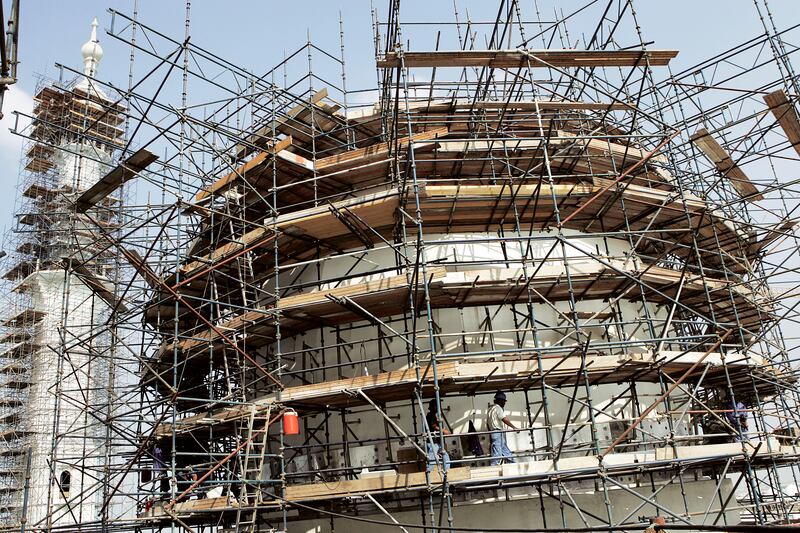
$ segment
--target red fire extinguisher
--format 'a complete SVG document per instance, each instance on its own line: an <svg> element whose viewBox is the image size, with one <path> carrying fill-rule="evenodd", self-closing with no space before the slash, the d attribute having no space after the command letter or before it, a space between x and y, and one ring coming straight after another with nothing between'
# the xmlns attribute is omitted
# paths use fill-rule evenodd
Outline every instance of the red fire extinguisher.
<svg viewBox="0 0 800 533"><path fill-rule="evenodd" d="M299 420L297 412L293 409L287 409L283 415L283 430L285 435L295 435L299 434Z"/></svg>

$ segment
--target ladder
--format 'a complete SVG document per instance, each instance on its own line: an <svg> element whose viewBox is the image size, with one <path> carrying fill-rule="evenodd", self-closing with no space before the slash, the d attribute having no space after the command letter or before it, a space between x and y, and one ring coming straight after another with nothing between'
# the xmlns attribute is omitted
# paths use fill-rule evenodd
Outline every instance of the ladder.
<svg viewBox="0 0 800 533"><path fill-rule="evenodd" d="M268 404L265 411L259 413L255 405L251 405L247 426L247 443L243 451L239 456L240 475L241 481L235 529L235 533L256 533L258 529L257 521L259 506L264 500L263 486L270 474L267 461L268 453L268 430L272 406Z"/></svg>

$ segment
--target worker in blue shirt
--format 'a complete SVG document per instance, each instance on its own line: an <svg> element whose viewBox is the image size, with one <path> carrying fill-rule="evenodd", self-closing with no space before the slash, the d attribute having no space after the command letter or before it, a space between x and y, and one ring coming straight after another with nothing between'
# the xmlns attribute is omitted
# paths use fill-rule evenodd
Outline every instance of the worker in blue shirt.
<svg viewBox="0 0 800 533"><path fill-rule="evenodd" d="M735 435L734 440L739 442L742 438L742 434L748 431L747 410L746 406L740 401L731 402L732 409L727 410L725 413L726 420L735 431Z"/></svg>

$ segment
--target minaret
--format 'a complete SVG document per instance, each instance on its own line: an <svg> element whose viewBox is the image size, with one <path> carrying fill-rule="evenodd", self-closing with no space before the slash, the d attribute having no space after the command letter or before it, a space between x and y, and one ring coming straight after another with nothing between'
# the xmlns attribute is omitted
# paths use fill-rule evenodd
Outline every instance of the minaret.
<svg viewBox="0 0 800 533"><path fill-rule="evenodd" d="M97 38L97 30L98 22L96 16L92 21L91 26L92 28L90 38L91 39L82 46L81 51L83 57L84 67L84 79L87 80L94 77L99 63L103 56L103 51Z"/></svg>
<svg viewBox="0 0 800 533"><path fill-rule="evenodd" d="M3 426L0 470L10 479L7 500L0 500L4 523L17 524L24 518L29 528L59 526L97 520L103 494L100 480L108 453L102 416L115 383L109 381L108 358L110 335L103 327L110 314L114 260L101 246L96 220L107 231L115 231L117 200L109 197L86 216L75 212L72 205L79 194L107 173L116 151L122 146L122 107L109 98L94 80L104 52L97 38L97 19L92 20L90 38L81 48L85 75L69 85L46 84L37 91L31 127L25 132L30 141L26 151L26 164L20 177L21 203L14 232L19 246L10 254L11 268L2 276L9 281L16 302L10 316L0 323L6 331L0 340L6 348L1 357L5 393Z"/></svg>

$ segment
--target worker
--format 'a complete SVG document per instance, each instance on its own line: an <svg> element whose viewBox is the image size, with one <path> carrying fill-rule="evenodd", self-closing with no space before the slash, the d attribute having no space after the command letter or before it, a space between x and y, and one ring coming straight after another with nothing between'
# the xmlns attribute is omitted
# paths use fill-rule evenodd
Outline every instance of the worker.
<svg viewBox="0 0 800 533"><path fill-rule="evenodd" d="M644 533L663 533L666 531L663 526L666 526L666 519L661 516L657 516L650 519L650 526L646 529L645 529Z"/></svg>
<svg viewBox="0 0 800 533"><path fill-rule="evenodd" d="M441 435L450 435L450 431L440 423L440 419L437 400L434 397L429 404L429 409L426 418L426 422L430 436L426 441L426 448L428 460L427 467L427 471L431 472L437 462L437 456L442 465L443 471L448 471L450 464L450 458L448 453L441 445Z"/></svg>
<svg viewBox="0 0 800 533"><path fill-rule="evenodd" d="M494 466L502 463L500 462L512 463L516 462L510 449L508 448L505 430L505 426L515 430L518 429L509 419L504 409L506 402L506 394L499 390L494 396L494 405L489 409L487 419L487 427L490 432L491 454L491 458L490 465Z"/></svg>
<svg viewBox="0 0 800 533"><path fill-rule="evenodd" d="M166 458L164 452L159 443L156 443L153 450L153 464L154 480L158 479L159 481L160 494L162 498L167 498L169 495L169 487L170 489L169 477L167 471Z"/></svg>
<svg viewBox="0 0 800 533"><path fill-rule="evenodd" d="M179 496L189 489L193 489L183 497L186 499L202 499L204 496L204 492L201 487L195 485L199 478L198 474L194 466L189 465L186 470L179 474L177 480L177 491Z"/></svg>
<svg viewBox="0 0 800 533"><path fill-rule="evenodd" d="M747 410L746 406L742 402L738 401L735 402L731 401L729 406L733 407L725 412L725 417L730 426L735 430L734 441L740 441L742 438L742 434L748 431Z"/></svg>

